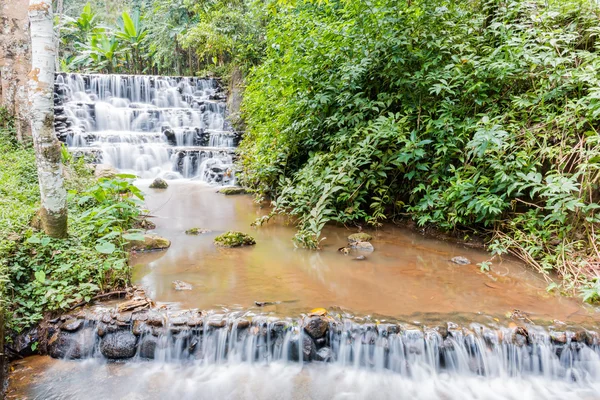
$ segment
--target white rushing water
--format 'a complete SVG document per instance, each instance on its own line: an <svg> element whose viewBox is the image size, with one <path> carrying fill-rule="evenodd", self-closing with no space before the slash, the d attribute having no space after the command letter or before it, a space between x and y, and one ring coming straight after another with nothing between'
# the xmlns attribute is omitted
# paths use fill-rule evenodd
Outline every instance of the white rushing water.
<svg viewBox="0 0 600 400"><path fill-rule="evenodd" d="M567 333L549 333L545 329L532 326L527 331L513 328L489 328L475 324L466 329L456 327L443 334L437 329L400 328L396 325L361 324L346 320L330 323L326 336L314 340L291 319L279 320L269 317L255 317L250 324L242 325L236 315L227 317L224 325L220 315L204 317L202 324L192 328L181 324L179 316L169 320L164 328L141 324L135 340L136 354L125 363L110 361L104 357L105 341L113 349L132 335L127 328L109 330L100 338L92 333L102 324L93 322L78 332L80 340L75 340L64 356L81 358L85 361L58 361L31 385L30 392L34 398L55 399L83 398L94 399L423 399L600 399L600 349L595 337ZM58 340L67 343L72 336L68 335Z"/></svg>
<svg viewBox="0 0 600 400"><path fill-rule="evenodd" d="M151 76L60 74L56 78L55 87L56 121L55 125L58 137L65 142L73 152L89 156L97 162L111 165L124 172L136 174L141 178L161 177L167 179L186 178L221 184L235 184L235 178L232 166L236 135L227 129L225 96L216 79L178 78Z"/></svg>

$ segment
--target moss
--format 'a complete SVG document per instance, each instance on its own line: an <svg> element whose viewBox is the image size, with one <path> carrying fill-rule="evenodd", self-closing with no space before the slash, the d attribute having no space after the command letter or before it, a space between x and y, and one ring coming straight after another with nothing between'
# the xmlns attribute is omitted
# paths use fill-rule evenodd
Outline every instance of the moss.
<svg viewBox="0 0 600 400"><path fill-rule="evenodd" d="M144 240L134 240L129 242L126 246L127 250L132 251L143 251L162 250L170 247L171 243L168 239L162 237L154 234L144 234Z"/></svg>
<svg viewBox="0 0 600 400"><path fill-rule="evenodd" d="M210 232L211 231L207 229L197 228L192 228L187 230L184 232L188 235L199 235Z"/></svg>
<svg viewBox="0 0 600 400"><path fill-rule="evenodd" d="M164 179L158 178L156 178L149 187L149 188L158 189L164 189L168 188L168 184L167 183Z"/></svg>
<svg viewBox="0 0 600 400"><path fill-rule="evenodd" d="M217 192L226 195L232 195L245 194L246 192L246 190L244 188L240 187L226 187L221 189Z"/></svg>
<svg viewBox="0 0 600 400"><path fill-rule="evenodd" d="M229 231L225 233L216 237L214 240L215 245L223 247L238 247L242 246L253 245L256 243L253 237L241 232Z"/></svg>
<svg viewBox="0 0 600 400"><path fill-rule="evenodd" d="M366 233L362 232L358 233L352 234L348 236L348 240L350 243L357 242L366 242L372 240L372 236Z"/></svg>

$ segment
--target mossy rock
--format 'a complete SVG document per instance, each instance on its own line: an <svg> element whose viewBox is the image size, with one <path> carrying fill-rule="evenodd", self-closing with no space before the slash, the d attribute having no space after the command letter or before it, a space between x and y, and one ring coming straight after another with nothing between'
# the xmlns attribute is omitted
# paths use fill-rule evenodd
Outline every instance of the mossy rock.
<svg viewBox="0 0 600 400"><path fill-rule="evenodd" d="M246 192L245 188L239 187L226 187L221 189L217 192L226 195L234 195L245 194Z"/></svg>
<svg viewBox="0 0 600 400"><path fill-rule="evenodd" d="M362 242L368 242L372 240L372 236L366 233L362 232L358 233L352 234L348 237L348 241L349 243Z"/></svg>
<svg viewBox="0 0 600 400"><path fill-rule="evenodd" d="M171 244L169 240L163 237L153 234L144 234L144 240L134 240L129 242L126 246L129 251L144 251L161 250L169 248Z"/></svg>
<svg viewBox="0 0 600 400"><path fill-rule="evenodd" d="M252 245L256 243L253 237L241 232L229 231L225 233L216 237L214 240L215 245L222 247L236 247Z"/></svg>
<svg viewBox="0 0 600 400"><path fill-rule="evenodd" d="M168 184L167 183L164 179L160 178L156 178L149 187L155 189L164 189L168 188Z"/></svg>
<svg viewBox="0 0 600 400"><path fill-rule="evenodd" d="M184 232L188 235L199 235L211 232L211 231L207 229L197 228L192 228L187 230Z"/></svg>

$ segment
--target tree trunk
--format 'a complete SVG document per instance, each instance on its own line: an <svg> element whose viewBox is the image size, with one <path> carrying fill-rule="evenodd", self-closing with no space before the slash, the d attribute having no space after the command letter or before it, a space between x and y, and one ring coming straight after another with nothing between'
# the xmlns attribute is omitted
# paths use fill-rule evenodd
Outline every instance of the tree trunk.
<svg viewBox="0 0 600 400"><path fill-rule="evenodd" d="M66 192L63 182L61 158L61 146L54 133L53 93L56 50L54 40L52 7L51 0L30 0L29 9L30 28L32 48L32 67L29 77L29 100L32 113L31 121L41 198L41 210L40 215L44 231L50 236L59 238L67 236L67 213Z"/></svg>
<svg viewBox="0 0 600 400"><path fill-rule="evenodd" d="M28 6L29 0L11 0L2 2L0 8L0 105L8 110L15 118L15 124L18 141L23 141L31 137L30 124L30 117L27 96L27 75L31 69L30 58L30 46L28 16Z"/></svg>

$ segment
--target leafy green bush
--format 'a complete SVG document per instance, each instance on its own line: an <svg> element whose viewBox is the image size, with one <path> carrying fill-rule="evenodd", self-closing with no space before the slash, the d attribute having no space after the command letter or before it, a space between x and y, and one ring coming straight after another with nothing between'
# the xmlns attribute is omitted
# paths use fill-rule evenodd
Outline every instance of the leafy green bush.
<svg viewBox="0 0 600 400"><path fill-rule="evenodd" d="M473 229L491 234L491 249L495 254L514 253L546 275L553 269L565 280L564 290L589 283L600 260L597 235L598 182L600 165L600 136L597 130L600 114L598 29L599 7L593 0L565 1L518 0L510 2L429 0L400 2L390 0L313 2L309 0L280 5L267 30L267 54L263 63L250 74L244 104L247 132L241 147L242 182L261 198L273 198L274 213L287 213L299 218L298 244L317 248L325 222L376 224L399 215L409 215L421 225L433 225L447 230Z"/></svg>
<svg viewBox="0 0 600 400"><path fill-rule="evenodd" d="M39 206L39 193L35 160L33 149L24 147L14 142L14 132L8 122L5 129L0 129L0 267L1 299L7 315L7 325L14 331L18 331L39 321L47 311L64 310L82 301L89 301L94 295L126 286L130 278L127 253L124 249L125 242L139 239L140 234L133 229L140 216L141 191L131 184L133 176L121 175L113 179L104 178L96 181L87 167L80 162L65 166L70 178L65 181L69 189L69 237L65 239L52 239L36 229L36 212Z"/></svg>

